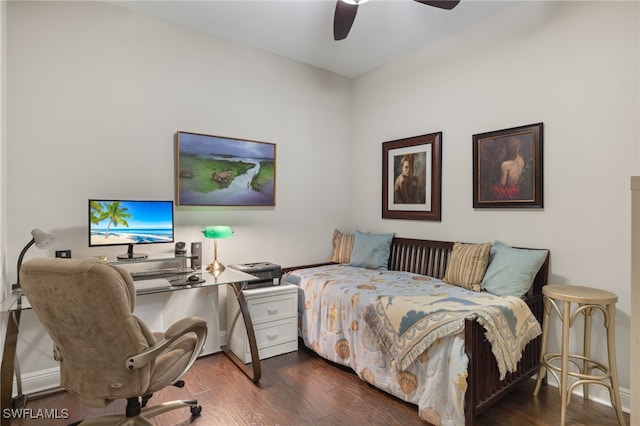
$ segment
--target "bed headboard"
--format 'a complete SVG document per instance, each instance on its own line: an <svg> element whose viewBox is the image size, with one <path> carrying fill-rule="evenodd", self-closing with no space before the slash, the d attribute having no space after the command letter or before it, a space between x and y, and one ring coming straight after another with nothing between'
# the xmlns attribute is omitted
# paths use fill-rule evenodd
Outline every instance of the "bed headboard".
<svg viewBox="0 0 640 426"><path fill-rule="evenodd" d="M391 246L388 269L411 272L443 279L454 242L449 242L412 239L394 237Z"/></svg>
<svg viewBox="0 0 640 426"><path fill-rule="evenodd" d="M389 270L397 270L411 272L438 278L444 277L449 258L454 246L454 242L424 240L394 237L391 245L390 256L388 266ZM542 286L546 285L548 277L549 261L549 254L535 277L530 294L541 294L542 290Z"/></svg>
<svg viewBox="0 0 640 426"><path fill-rule="evenodd" d="M394 237L391 245L388 266L389 270L405 271L440 278L444 277L449 258L453 249L454 242L428 240ZM549 265L549 253L536 276L528 296L535 295L541 299L542 287L547 284ZM282 274L298 269L321 266L329 264L328 262L281 268Z"/></svg>

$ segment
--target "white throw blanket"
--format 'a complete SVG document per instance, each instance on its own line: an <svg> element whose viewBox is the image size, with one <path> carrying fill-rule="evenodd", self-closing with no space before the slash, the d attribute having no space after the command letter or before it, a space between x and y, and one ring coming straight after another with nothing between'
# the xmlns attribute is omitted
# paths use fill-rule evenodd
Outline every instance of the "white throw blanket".
<svg viewBox="0 0 640 426"><path fill-rule="evenodd" d="M380 296L366 308L363 315L365 321L373 331L390 362L398 364L399 368L404 369L429 347L440 338L461 332L464 328L465 319L476 319L486 330L486 336L492 346L492 351L497 361L501 380L505 377L507 372L515 371L523 350L529 341L541 334L540 325L523 300L510 296L500 297L485 293L481 293L473 299L453 297L449 295L389 296Z"/></svg>

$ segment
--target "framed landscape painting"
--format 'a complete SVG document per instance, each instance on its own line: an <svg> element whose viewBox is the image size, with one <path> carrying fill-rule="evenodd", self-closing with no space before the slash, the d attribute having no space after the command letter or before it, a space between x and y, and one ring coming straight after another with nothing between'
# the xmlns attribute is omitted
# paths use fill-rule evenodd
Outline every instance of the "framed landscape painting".
<svg viewBox="0 0 640 426"><path fill-rule="evenodd" d="M442 160L441 147L442 132L403 139L382 143L382 218L437 221L441 221L441 164Z"/></svg>
<svg viewBox="0 0 640 426"><path fill-rule="evenodd" d="M543 123L528 125L473 135L473 208L543 208Z"/></svg>
<svg viewBox="0 0 640 426"><path fill-rule="evenodd" d="M185 132L178 131L176 135L175 157L176 161L176 204L182 206L275 206L276 170L276 147L274 143L261 142Z"/></svg>

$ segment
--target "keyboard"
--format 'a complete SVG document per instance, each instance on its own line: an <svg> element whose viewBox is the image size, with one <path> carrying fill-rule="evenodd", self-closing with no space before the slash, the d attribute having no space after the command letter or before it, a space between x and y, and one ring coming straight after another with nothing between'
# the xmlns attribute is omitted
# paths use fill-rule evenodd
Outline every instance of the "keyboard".
<svg viewBox="0 0 640 426"><path fill-rule="evenodd" d="M154 279L149 279L141 281L136 281L134 284L136 291L148 291L153 290L164 289L172 287L171 283L167 279L163 278L152 278Z"/></svg>
<svg viewBox="0 0 640 426"><path fill-rule="evenodd" d="M151 270L132 272L131 273L132 278L137 281L140 280L148 280L152 279L170 277L180 275L186 275L194 273L195 269L188 267L175 267L171 268L168 268Z"/></svg>

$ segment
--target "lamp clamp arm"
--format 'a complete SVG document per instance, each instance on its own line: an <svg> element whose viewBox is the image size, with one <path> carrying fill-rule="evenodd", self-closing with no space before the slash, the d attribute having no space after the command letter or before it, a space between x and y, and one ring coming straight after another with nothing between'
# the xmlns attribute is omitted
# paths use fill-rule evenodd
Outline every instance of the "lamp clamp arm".
<svg viewBox="0 0 640 426"><path fill-rule="evenodd" d="M17 286L19 289L20 285L20 271L23 260L24 257L27 251L31 246L35 244L35 237L29 241L29 242L22 250L18 258L17 265Z"/></svg>

